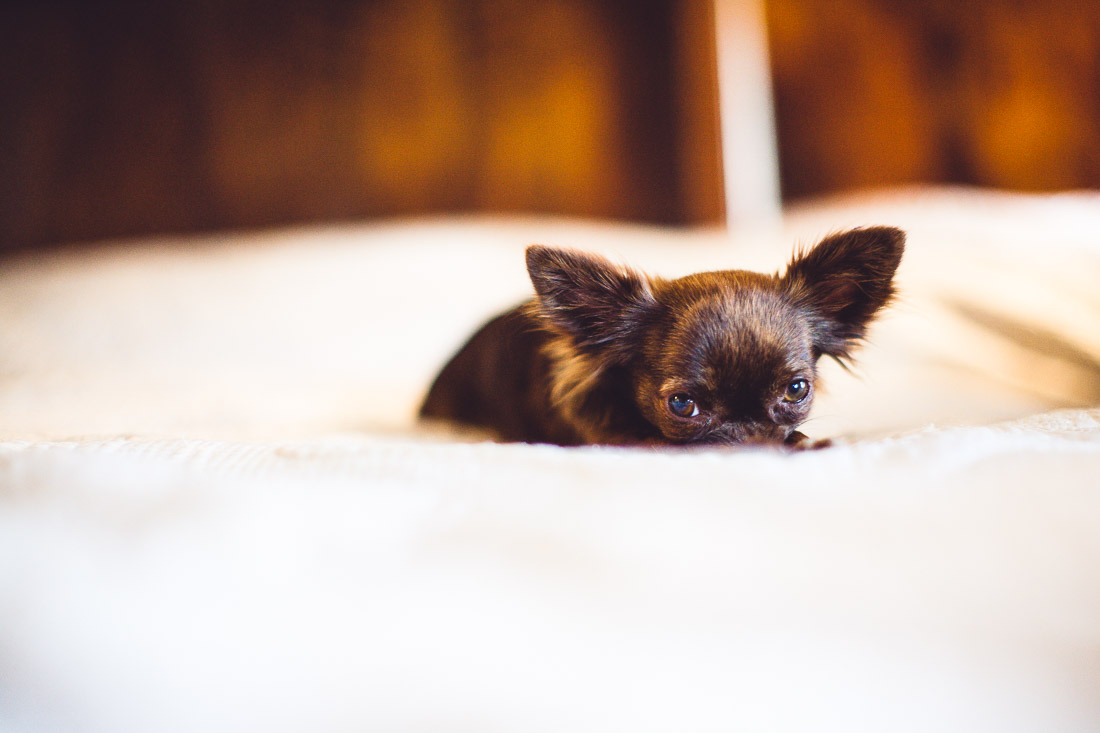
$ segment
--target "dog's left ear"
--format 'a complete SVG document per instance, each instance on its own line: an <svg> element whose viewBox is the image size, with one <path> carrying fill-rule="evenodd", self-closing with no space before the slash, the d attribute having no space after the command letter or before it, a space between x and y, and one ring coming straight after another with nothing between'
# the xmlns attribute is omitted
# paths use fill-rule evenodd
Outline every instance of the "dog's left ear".
<svg viewBox="0 0 1100 733"><path fill-rule="evenodd" d="M852 230L827 237L808 252L793 259L780 281L795 302L809 312L814 323L815 347L820 353L844 359L858 340L863 338L869 323L894 295L893 278L904 251L905 233L899 229L890 227L870 227Z"/></svg>

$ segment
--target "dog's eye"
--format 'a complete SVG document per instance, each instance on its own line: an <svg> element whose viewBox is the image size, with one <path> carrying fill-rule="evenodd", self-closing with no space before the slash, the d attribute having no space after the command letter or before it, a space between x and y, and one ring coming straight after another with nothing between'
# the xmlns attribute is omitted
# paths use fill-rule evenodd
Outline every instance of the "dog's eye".
<svg viewBox="0 0 1100 733"><path fill-rule="evenodd" d="M796 403L802 401L806 397L809 392L809 384L807 379L799 378L792 381L787 387L783 396L783 400L790 403Z"/></svg>
<svg viewBox="0 0 1100 733"><path fill-rule="evenodd" d="M668 399L668 406L671 412L678 417L685 418L696 417L699 413L699 409L697 403L690 395L683 393L678 393L671 395Z"/></svg>

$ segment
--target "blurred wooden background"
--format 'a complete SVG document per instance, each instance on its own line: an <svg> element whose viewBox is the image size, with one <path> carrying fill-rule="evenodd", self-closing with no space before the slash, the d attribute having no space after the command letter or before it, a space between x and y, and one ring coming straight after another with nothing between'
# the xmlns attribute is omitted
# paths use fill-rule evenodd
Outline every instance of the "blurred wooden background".
<svg viewBox="0 0 1100 733"><path fill-rule="evenodd" d="M785 196L794 197L845 189L924 181L972 184L1032 191L1100 187L1100 3L1068 0L974 0L962 4L953 0L767 0L782 184Z"/></svg>
<svg viewBox="0 0 1100 733"><path fill-rule="evenodd" d="M107 237L456 211L547 212L678 224L720 221L722 201L711 3L706 0L314 0L303 2L244 0L7 0L0 13L0 248ZM861 187L920 181L965 183L1035 190L1100 186L1100 4L977 0L962 7L946 0L765 0L773 74L782 187L788 198Z"/></svg>
<svg viewBox="0 0 1100 733"><path fill-rule="evenodd" d="M551 212L671 223L719 218L721 211L715 96L706 0L628 3L570 0L316 0L297 2L246 0L99 0L95 2L36 0L5 4L0 12L0 87L6 100L0 121L3 191L0 242L14 245L143 233L263 226L289 222L459 211Z"/></svg>

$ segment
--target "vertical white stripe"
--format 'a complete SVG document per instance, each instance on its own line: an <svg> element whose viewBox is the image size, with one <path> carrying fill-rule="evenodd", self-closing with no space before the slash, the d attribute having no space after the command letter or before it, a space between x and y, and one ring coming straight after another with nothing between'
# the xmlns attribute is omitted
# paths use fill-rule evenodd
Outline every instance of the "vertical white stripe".
<svg viewBox="0 0 1100 733"><path fill-rule="evenodd" d="M727 226L754 221L778 219L781 209L777 148L763 0L715 0L715 9L720 123Z"/></svg>

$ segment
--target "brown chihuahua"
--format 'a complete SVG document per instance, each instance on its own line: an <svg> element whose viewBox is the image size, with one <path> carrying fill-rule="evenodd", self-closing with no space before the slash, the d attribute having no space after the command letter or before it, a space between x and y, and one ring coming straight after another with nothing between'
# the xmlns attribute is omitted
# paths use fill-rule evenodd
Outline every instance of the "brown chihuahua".
<svg viewBox="0 0 1100 733"><path fill-rule="evenodd" d="M896 228L872 227L831 235L807 252L794 257L782 276L737 270L701 273L673 280L645 276L597 256L536 245L526 249L527 267L537 298L495 318L479 330L438 375L422 407L421 416L449 420L489 429L502 440L561 444L719 444L772 443L798 447L807 439L797 429L808 417L816 386L816 363L823 354L843 362L865 334L868 323L893 297L893 279L904 249L905 234Z"/></svg>

